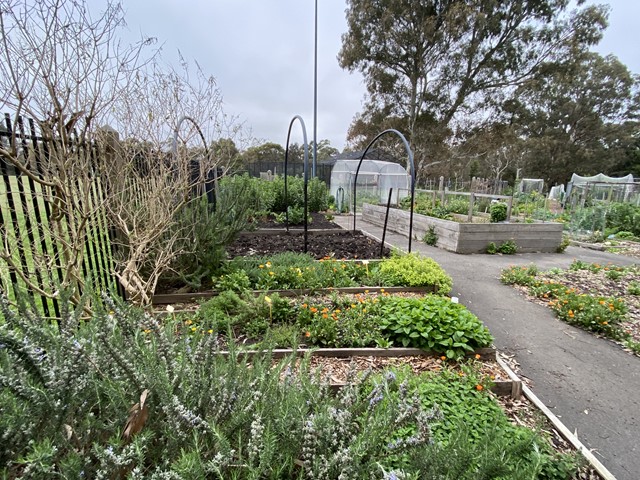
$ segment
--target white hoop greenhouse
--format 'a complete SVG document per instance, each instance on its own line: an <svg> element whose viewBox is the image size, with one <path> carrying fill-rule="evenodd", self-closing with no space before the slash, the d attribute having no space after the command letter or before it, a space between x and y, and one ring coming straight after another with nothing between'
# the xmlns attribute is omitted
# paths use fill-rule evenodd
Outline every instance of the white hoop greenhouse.
<svg viewBox="0 0 640 480"><path fill-rule="evenodd" d="M409 195L410 181L410 176L402 165L396 163L377 160L364 159L358 173L357 190L357 200L359 205L365 202L377 204L387 202L390 189L393 189L392 196L392 203L396 204L402 199ZM337 160L332 170L330 185L330 194L334 196L338 209L342 211L348 204L352 209L353 193L353 184L359 160Z"/></svg>

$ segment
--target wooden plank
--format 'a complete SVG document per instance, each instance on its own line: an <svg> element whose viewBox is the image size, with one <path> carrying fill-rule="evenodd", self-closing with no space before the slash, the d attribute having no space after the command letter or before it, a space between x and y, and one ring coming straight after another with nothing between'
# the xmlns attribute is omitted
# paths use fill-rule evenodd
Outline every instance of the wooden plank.
<svg viewBox="0 0 640 480"><path fill-rule="evenodd" d="M373 348L323 348L311 349L305 348L295 349L275 349L270 351L256 350L237 351L236 355L250 358L258 355L269 354L275 358L282 358L290 355L303 356L308 354L314 356L338 358L359 357L363 356L370 357L394 357L417 356L439 356L442 354L415 348ZM468 353L465 357L470 358L480 355L480 359L487 360L495 360L496 356L496 350L492 348L482 348ZM227 356L231 353L227 351L222 351L218 353L223 356Z"/></svg>
<svg viewBox="0 0 640 480"><path fill-rule="evenodd" d="M342 287L318 289L273 290L259 290L253 291L254 295L268 294L277 293L282 296L291 297L318 294L341 293L346 294L369 293L378 293L382 291L392 294L395 293L434 293L434 288L430 286L424 287L404 287L363 286L359 287ZM205 292L180 293L164 294L157 294L152 297L152 305L158 305L186 303L201 300L205 300L218 295L219 291L209 291Z"/></svg>

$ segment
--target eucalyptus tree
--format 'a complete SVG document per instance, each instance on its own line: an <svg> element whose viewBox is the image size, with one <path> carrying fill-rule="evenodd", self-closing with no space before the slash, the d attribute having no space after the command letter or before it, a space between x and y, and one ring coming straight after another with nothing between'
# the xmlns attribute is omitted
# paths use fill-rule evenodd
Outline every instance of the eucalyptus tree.
<svg viewBox="0 0 640 480"><path fill-rule="evenodd" d="M512 100L505 109L505 117L524 141L523 153L527 171L534 176L546 179L549 184L565 182L575 172L585 175L593 175L598 173L631 173L631 167L624 172L624 164L637 141L640 110L640 83L638 75L634 75L614 56L602 56L596 53L589 52L559 63L548 63L532 78L518 88Z"/></svg>
<svg viewBox="0 0 640 480"><path fill-rule="evenodd" d="M376 131L389 126L402 127L412 142L419 163L423 168L430 162L443 160L430 156L433 151L444 157L452 140L471 125L476 126L498 110L516 87L534 75L541 65L561 52L580 52L597 42L606 24L606 8L602 6L583 6L569 12L570 0L348 0L346 14L348 29L342 38L342 47L338 55L340 66L351 71L359 70L364 75L367 89L367 100L363 111L356 116L349 133L350 142L361 145Z"/></svg>

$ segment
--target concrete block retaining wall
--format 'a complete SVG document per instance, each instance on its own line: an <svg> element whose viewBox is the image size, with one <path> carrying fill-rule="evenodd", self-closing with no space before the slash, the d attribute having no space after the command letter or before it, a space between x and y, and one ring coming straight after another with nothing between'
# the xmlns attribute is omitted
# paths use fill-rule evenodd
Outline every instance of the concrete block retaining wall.
<svg viewBox="0 0 640 480"><path fill-rule="evenodd" d="M488 243L493 242L498 245L506 241L511 240L515 242L519 253L538 252L555 252L562 241L563 225L555 222L541 223L461 223L436 218L414 213L413 236L420 241L428 231L430 226L434 226L437 237L436 247L459 253L485 253ZM408 236L410 212L392 208L389 212L387 229ZM381 227L384 225L386 207L364 204L362 210L362 216L363 220Z"/></svg>

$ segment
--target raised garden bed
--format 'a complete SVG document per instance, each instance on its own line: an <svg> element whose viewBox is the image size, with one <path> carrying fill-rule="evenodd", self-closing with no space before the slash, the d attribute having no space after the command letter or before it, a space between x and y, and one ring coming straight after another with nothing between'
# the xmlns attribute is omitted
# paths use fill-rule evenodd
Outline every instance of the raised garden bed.
<svg viewBox="0 0 640 480"><path fill-rule="evenodd" d="M563 225L555 222L541 223L459 223L418 214L414 214L413 233L416 238L422 239L432 228L436 238L435 246L458 253L468 254L477 253L485 253L490 242L501 244L508 241L516 242L518 252L524 253L531 252L556 252L560 246L562 241ZM391 230L408 236L410 213L406 211L392 208L389 212L387 228ZM363 220L378 226L384 226L386 207L369 204L363 204L362 215Z"/></svg>

